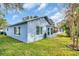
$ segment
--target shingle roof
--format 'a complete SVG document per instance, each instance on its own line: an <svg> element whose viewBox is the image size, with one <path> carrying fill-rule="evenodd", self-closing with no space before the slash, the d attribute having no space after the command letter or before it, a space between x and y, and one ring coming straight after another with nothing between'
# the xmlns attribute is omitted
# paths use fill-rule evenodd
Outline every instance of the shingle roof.
<svg viewBox="0 0 79 59"><path fill-rule="evenodd" d="M46 16L42 17L40 17L31 19L24 21L17 23L9 26L7 27L16 26L17 25L26 23L30 21L36 20L40 18L45 18L45 19L51 26L53 23L53 21Z"/></svg>

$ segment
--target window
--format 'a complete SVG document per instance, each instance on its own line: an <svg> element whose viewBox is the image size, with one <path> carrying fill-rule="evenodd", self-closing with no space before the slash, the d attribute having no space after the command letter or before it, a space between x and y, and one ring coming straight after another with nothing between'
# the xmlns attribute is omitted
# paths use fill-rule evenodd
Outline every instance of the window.
<svg viewBox="0 0 79 59"><path fill-rule="evenodd" d="M20 35L20 27L14 27L14 34L19 35Z"/></svg>
<svg viewBox="0 0 79 59"><path fill-rule="evenodd" d="M50 33L50 28L48 28L48 36Z"/></svg>
<svg viewBox="0 0 79 59"><path fill-rule="evenodd" d="M14 27L14 34L16 34L16 27Z"/></svg>
<svg viewBox="0 0 79 59"><path fill-rule="evenodd" d="M18 35L20 35L20 27L18 27L18 31L19 31Z"/></svg>
<svg viewBox="0 0 79 59"><path fill-rule="evenodd" d="M42 27L40 27L41 31L40 29L41 35L43 31Z"/></svg>
<svg viewBox="0 0 79 59"><path fill-rule="evenodd" d="M36 33L37 35L42 34L43 30L42 27L37 26L36 29Z"/></svg>
<svg viewBox="0 0 79 59"><path fill-rule="evenodd" d="M53 31L51 27L51 34L53 34Z"/></svg>
<svg viewBox="0 0 79 59"><path fill-rule="evenodd" d="M8 27L7 30L8 32Z"/></svg>
<svg viewBox="0 0 79 59"><path fill-rule="evenodd" d="M39 27L37 25L36 30L36 34L39 35Z"/></svg>

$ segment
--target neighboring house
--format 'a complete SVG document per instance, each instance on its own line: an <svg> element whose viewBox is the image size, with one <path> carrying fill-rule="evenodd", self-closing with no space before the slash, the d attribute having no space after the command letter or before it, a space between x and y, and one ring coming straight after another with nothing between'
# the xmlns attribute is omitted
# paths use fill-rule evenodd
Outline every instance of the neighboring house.
<svg viewBox="0 0 79 59"><path fill-rule="evenodd" d="M3 32L4 31L3 28L0 28L0 32Z"/></svg>
<svg viewBox="0 0 79 59"><path fill-rule="evenodd" d="M0 34L2 34L6 35L5 28L0 27Z"/></svg>
<svg viewBox="0 0 79 59"><path fill-rule="evenodd" d="M40 40L46 37L51 37L53 34L53 21L47 17L46 16L44 17L30 18L28 18L30 19L25 21L12 25L8 26L8 28L6 30L7 35L18 40L29 43L30 42L32 42Z"/></svg>

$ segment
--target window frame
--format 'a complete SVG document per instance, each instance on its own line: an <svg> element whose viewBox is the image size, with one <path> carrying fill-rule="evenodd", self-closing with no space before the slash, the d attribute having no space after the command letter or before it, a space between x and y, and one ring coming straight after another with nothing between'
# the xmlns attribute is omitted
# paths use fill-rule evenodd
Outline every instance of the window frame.
<svg viewBox="0 0 79 59"><path fill-rule="evenodd" d="M47 32L49 36L50 34L50 28L46 29L49 31Z"/></svg>
<svg viewBox="0 0 79 59"><path fill-rule="evenodd" d="M7 30L8 32L8 27Z"/></svg>
<svg viewBox="0 0 79 59"><path fill-rule="evenodd" d="M43 27L40 27L41 31L40 35L41 34L43 34Z"/></svg>
<svg viewBox="0 0 79 59"><path fill-rule="evenodd" d="M39 35L39 26L36 26L36 34Z"/></svg>
<svg viewBox="0 0 79 59"><path fill-rule="evenodd" d="M16 35L20 35L21 34L20 31L21 28L19 27L14 27L14 34Z"/></svg>
<svg viewBox="0 0 79 59"><path fill-rule="evenodd" d="M53 29L51 27L51 34L53 34Z"/></svg>
<svg viewBox="0 0 79 59"><path fill-rule="evenodd" d="M43 27L41 26L36 26L36 35L40 35L43 34Z"/></svg>

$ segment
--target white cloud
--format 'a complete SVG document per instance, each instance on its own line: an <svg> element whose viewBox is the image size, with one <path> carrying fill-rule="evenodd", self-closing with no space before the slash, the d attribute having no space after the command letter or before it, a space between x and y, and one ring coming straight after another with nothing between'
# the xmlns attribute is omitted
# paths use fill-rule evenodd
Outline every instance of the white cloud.
<svg viewBox="0 0 79 59"><path fill-rule="evenodd" d="M54 15L49 17L56 23L57 23L61 21L63 19L64 15L62 13L58 12Z"/></svg>
<svg viewBox="0 0 79 59"><path fill-rule="evenodd" d="M47 3L41 3L38 9L39 11L46 7L47 5Z"/></svg>
<svg viewBox="0 0 79 59"><path fill-rule="evenodd" d="M52 10L50 10L46 11L45 15L48 15L54 13L52 12L57 12L58 10L58 8L56 7Z"/></svg>
<svg viewBox="0 0 79 59"><path fill-rule="evenodd" d="M63 15L64 14L69 10L66 8L62 8L62 10L60 11Z"/></svg>
<svg viewBox="0 0 79 59"><path fill-rule="evenodd" d="M57 23L63 20L65 16L65 11L67 11L67 9L66 8L62 8L61 11L58 12L54 15L49 17L53 20L53 21Z"/></svg>
<svg viewBox="0 0 79 59"><path fill-rule="evenodd" d="M23 6L23 8L28 9L28 10L36 6L38 4L32 3L25 3Z"/></svg>
<svg viewBox="0 0 79 59"><path fill-rule="evenodd" d="M12 18L12 20L16 20L16 19L18 16L19 15L14 15Z"/></svg>

